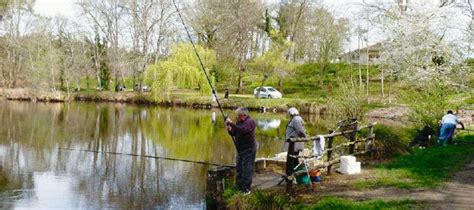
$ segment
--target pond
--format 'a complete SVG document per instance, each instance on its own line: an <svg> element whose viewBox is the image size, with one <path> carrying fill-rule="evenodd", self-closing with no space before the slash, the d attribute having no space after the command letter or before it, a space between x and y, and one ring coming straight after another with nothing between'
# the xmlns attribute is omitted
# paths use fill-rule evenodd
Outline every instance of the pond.
<svg viewBox="0 0 474 210"><path fill-rule="evenodd" d="M204 164L156 158L161 157L228 165L233 165L235 158L234 146L224 127L222 118L218 110L206 110L137 106L118 104L74 103L36 103L0 100L0 116L2 124L0 130L0 208L58 208L62 209L81 208L91 209L108 208L131 209L139 208L180 209L205 209L206 172L212 166ZM288 120L284 114L266 113L251 113L252 117L258 122L257 139L259 144L258 157L269 157L282 151L285 126ZM317 116L305 116L310 133L327 131L321 124L322 119ZM235 114L229 109L228 111L234 119Z"/></svg>

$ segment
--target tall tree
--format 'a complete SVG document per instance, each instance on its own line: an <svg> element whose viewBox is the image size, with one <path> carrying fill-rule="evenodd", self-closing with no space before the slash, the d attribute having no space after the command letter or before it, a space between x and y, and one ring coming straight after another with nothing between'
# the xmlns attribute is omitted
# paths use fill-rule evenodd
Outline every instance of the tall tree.
<svg viewBox="0 0 474 210"><path fill-rule="evenodd" d="M277 17L275 19L277 23L281 35L287 39L295 44L291 47L290 52L286 54L287 59L291 59L295 62L297 58L303 58L305 53L304 51L306 38L304 33L308 23L310 12L311 5L310 5L308 0L299 0L280 4Z"/></svg>
<svg viewBox="0 0 474 210"><path fill-rule="evenodd" d="M348 29L348 23L346 19L337 19L327 10L323 8L317 8L312 10L310 14L315 15L310 20L310 26L308 32L309 38L310 36L309 44L314 47L314 51L310 53L315 55L316 60L321 64L321 70L324 72L328 64L339 55L342 50L342 46Z"/></svg>
<svg viewBox="0 0 474 210"><path fill-rule="evenodd" d="M99 36L104 38L108 44L106 48L110 48L107 54L106 60L103 60L113 71L115 87L120 84L119 77L121 74L121 68L123 60L119 47L122 43L121 42L123 34L124 22L124 5L123 1L117 0L92 1L90 0L81 0L78 4L82 12L82 16L86 17L90 22L91 31L94 31L96 37L89 37L89 40L98 40L94 38ZM95 66L99 76L99 73L101 68L99 64ZM101 43L95 43L98 47Z"/></svg>
<svg viewBox="0 0 474 210"><path fill-rule="evenodd" d="M198 34L201 42L208 47L214 48L220 60L233 61L237 67L238 74L236 94L242 92L244 75L246 68L246 64L252 59L254 48L253 42L256 36L256 31L260 31L259 25L263 22L263 15L265 11L262 2L250 0L233 0L227 1L201 0L196 2L198 9L190 15L193 19L193 27Z"/></svg>
<svg viewBox="0 0 474 210"><path fill-rule="evenodd" d="M5 1L0 4L0 8L2 10L2 20L0 24L3 24L0 28L4 34L2 39L4 48L3 52L3 63L4 69L2 67L3 85L10 88L16 87L18 80L21 75L24 68L23 64L25 59L25 54L24 49L22 46L21 38L28 33L31 28L29 25L32 21L33 17L33 10L34 0L12 0L10 1Z"/></svg>
<svg viewBox="0 0 474 210"><path fill-rule="evenodd" d="M168 33L172 27L167 27L165 23L172 21L173 8L171 1L161 0L132 0L127 2L124 6L129 17L127 21L130 29L130 36L132 40L132 48L133 52L140 56L133 60L133 82L138 84L141 88L142 78L142 74L145 70L152 59L152 56L155 55L152 50L159 51L163 44L164 38L163 36ZM156 50L154 48L156 42Z"/></svg>
<svg viewBox="0 0 474 210"><path fill-rule="evenodd" d="M193 47L189 44L180 44L173 47L172 55L165 61L161 62L158 64L150 65L147 69L145 75L145 82L152 86L152 92L154 97L159 100L169 100L170 94L175 87L180 88L185 88L190 89L199 88L202 94L211 94L211 89L198 61L195 57ZM208 69L212 69L216 63L216 55L214 51L210 49L206 49L198 45L197 48L198 52L202 57L204 64ZM211 80L214 80L211 75Z"/></svg>

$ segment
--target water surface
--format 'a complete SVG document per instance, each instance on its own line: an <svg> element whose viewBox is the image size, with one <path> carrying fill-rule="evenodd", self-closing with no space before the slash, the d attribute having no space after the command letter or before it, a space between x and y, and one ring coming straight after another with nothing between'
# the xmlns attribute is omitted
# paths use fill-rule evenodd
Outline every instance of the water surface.
<svg viewBox="0 0 474 210"><path fill-rule="evenodd" d="M234 145L224 128L221 116L217 111L176 108L144 107L116 104L74 103L69 104L55 103L35 103L0 100L0 117L2 125L0 129L0 208L30 208L43 209L58 208L62 209L81 208L93 209L108 208L131 209L135 208L182 209L205 209L205 190L207 170L212 166L201 164L152 158L143 156L164 157L229 165L234 164L235 156ZM258 157L267 157L282 151L283 147L284 128L288 120L285 115L270 113L251 113L258 125L257 138L259 144ZM318 126L321 119L315 116L307 116L308 130L313 133L325 129Z"/></svg>

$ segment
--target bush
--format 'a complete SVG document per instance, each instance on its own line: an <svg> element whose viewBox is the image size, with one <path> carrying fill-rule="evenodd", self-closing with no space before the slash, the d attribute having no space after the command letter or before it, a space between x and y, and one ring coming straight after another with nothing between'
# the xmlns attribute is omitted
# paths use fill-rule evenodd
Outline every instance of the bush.
<svg viewBox="0 0 474 210"><path fill-rule="evenodd" d="M382 157L392 157L399 154L408 153L408 145L414 137L414 130L390 127L383 125L376 125L374 128L374 132L376 140L375 143L375 148L377 156Z"/></svg>
<svg viewBox="0 0 474 210"><path fill-rule="evenodd" d="M339 92L332 97L328 102L328 109L329 113L333 114L337 119L358 119L360 122L363 118L363 117L367 111L366 106L367 108L367 99L364 94L360 94L355 90L351 87L347 85L342 82L340 82Z"/></svg>
<svg viewBox="0 0 474 210"><path fill-rule="evenodd" d="M411 121L418 127L424 127L425 125L429 125L433 128L438 127L438 123L442 116L450 109L454 109L455 105L451 103L448 99L449 95L453 91L448 88L441 85L434 85L426 88L422 90L409 90L405 91L403 97L405 101L410 107L412 111L409 116L410 121Z"/></svg>

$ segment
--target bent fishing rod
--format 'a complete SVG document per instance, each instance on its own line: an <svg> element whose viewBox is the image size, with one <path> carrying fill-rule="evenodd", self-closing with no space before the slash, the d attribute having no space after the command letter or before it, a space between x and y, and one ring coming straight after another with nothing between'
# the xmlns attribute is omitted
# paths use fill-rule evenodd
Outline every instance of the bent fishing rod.
<svg viewBox="0 0 474 210"><path fill-rule="evenodd" d="M198 60L202 70L204 73L210 87L211 87L213 96L216 100L218 107L225 122L227 118L226 114L224 112L218 97L217 94L215 87L213 86L203 62L199 53L192 38L187 26L186 25L179 9L175 1L176 0L173 0L173 3L176 10L180 19L181 23L183 26L186 32L187 36L191 43L195 54ZM235 146L237 147L235 138L231 135L233 141Z"/></svg>

